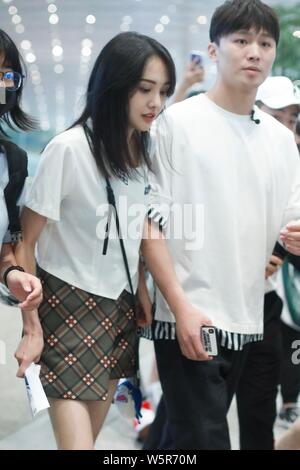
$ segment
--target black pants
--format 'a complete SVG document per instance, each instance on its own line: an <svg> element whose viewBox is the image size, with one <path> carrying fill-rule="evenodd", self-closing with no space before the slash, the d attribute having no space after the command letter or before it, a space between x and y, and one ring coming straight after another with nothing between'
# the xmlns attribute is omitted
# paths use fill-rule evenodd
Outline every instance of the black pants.
<svg viewBox="0 0 300 470"><path fill-rule="evenodd" d="M297 403L298 397L300 390L300 364L293 364L292 359L292 355L295 350L292 347L292 343L296 340L300 341L300 331L298 331L281 322L282 345L281 368L280 382L281 386L281 392L283 403Z"/></svg>
<svg viewBox="0 0 300 470"><path fill-rule="evenodd" d="M282 301L274 291L265 295L264 308L264 337L263 341L250 344L248 350L244 369L240 379L236 394L240 431L240 448L244 450L249 449L274 449L274 443L273 428L276 416L276 399L280 373L281 342L280 321L280 316L282 308Z"/></svg>
<svg viewBox="0 0 300 470"><path fill-rule="evenodd" d="M156 417L144 447L149 450L167 448L175 450L230 449L230 441L226 415L236 388L243 365L246 347L244 351L233 351L221 348L218 356L211 361L205 362L193 361L184 357L176 340L156 340L155 349L159 374L163 391L164 401L160 403ZM158 443L158 435L160 440L167 438L168 445L164 446ZM169 423L169 429L166 421L167 415ZM173 446L169 445L173 440Z"/></svg>

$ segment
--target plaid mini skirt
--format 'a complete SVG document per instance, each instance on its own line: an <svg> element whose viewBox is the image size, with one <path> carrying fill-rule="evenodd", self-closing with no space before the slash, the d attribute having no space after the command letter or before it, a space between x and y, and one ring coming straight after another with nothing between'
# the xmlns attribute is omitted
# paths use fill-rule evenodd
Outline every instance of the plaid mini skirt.
<svg viewBox="0 0 300 470"><path fill-rule="evenodd" d="M134 376L136 368L137 338L137 331L136 322L132 305L132 295L124 290L117 300L107 298L91 294L78 288L74 287L39 268L39 274L43 287L43 300L39 308L39 316L43 331L45 346L40 360L41 370L41 379L46 395L52 398L85 400L106 400L110 380Z"/></svg>

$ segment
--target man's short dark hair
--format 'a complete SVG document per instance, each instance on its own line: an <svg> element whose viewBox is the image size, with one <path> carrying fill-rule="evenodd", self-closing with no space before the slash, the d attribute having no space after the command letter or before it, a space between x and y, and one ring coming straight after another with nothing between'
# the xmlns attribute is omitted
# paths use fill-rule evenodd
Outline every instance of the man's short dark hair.
<svg viewBox="0 0 300 470"><path fill-rule="evenodd" d="M265 30L275 41L277 45L279 41L280 31L278 16L275 11L270 7L259 0L228 0L214 11L210 26L210 41L219 44L220 38L241 30L249 30L253 27L256 31Z"/></svg>

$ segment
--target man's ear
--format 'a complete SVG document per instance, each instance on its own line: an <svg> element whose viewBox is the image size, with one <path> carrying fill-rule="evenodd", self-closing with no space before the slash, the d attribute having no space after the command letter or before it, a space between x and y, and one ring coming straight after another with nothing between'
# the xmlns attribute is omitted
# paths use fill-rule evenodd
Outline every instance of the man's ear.
<svg viewBox="0 0 300 470"><path fill-rule="evenodd" d="M218 45L214 42L210 42L208 46L208 55L213 62L218 62Z"/></svg>

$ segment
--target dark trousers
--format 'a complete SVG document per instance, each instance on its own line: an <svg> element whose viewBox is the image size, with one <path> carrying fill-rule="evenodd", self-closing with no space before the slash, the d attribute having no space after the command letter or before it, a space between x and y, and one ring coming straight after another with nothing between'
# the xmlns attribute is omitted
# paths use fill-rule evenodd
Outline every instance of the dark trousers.
<svg viewBox="0 0 300 470"><path fill-rule="evenodd" d="M244 369L242 373L236 393L240 432L240 448L244 450L251 449L262 449L266 450L274 448L274 443L273 428L276 416L276 401L280 372L281 343L280 320L280 316L282 308L282 301L274 291L265 295L264 308L264 337L263 341L250 344L248 350Z"/></svg>
<svg viewBox="0 0 300 470"><path fill-rule="evenodd" d="M193 361L184 357L176 340L155 340L155 347L158 369L162 387L164 400L160 405L154 422L150 429L149 435L144 448L150 450L167 448L175 450L230 449L230 441L226 415L237 386L238 380L242 370L246 349L242 351L233 351L221 348L218 356L211 361L205 362ZM166 433L168 438L168 444L162 445L158 441L166 438ZM166 416L168 417L169 427L166 421ZM173 441L173 445L169 444Z"/></svg>
<svg viewBox="0 0 300 470"><path fill-rule="evenodd" d="M300 389L300 364L292 364L292 355L295 350L296 349L292 349L292 343L296 340L300 341L300 331L298 331L281 322L282 345L281 368L280 380L281 388L281 392L283 403L295 403L297 402Z"/></svg>

